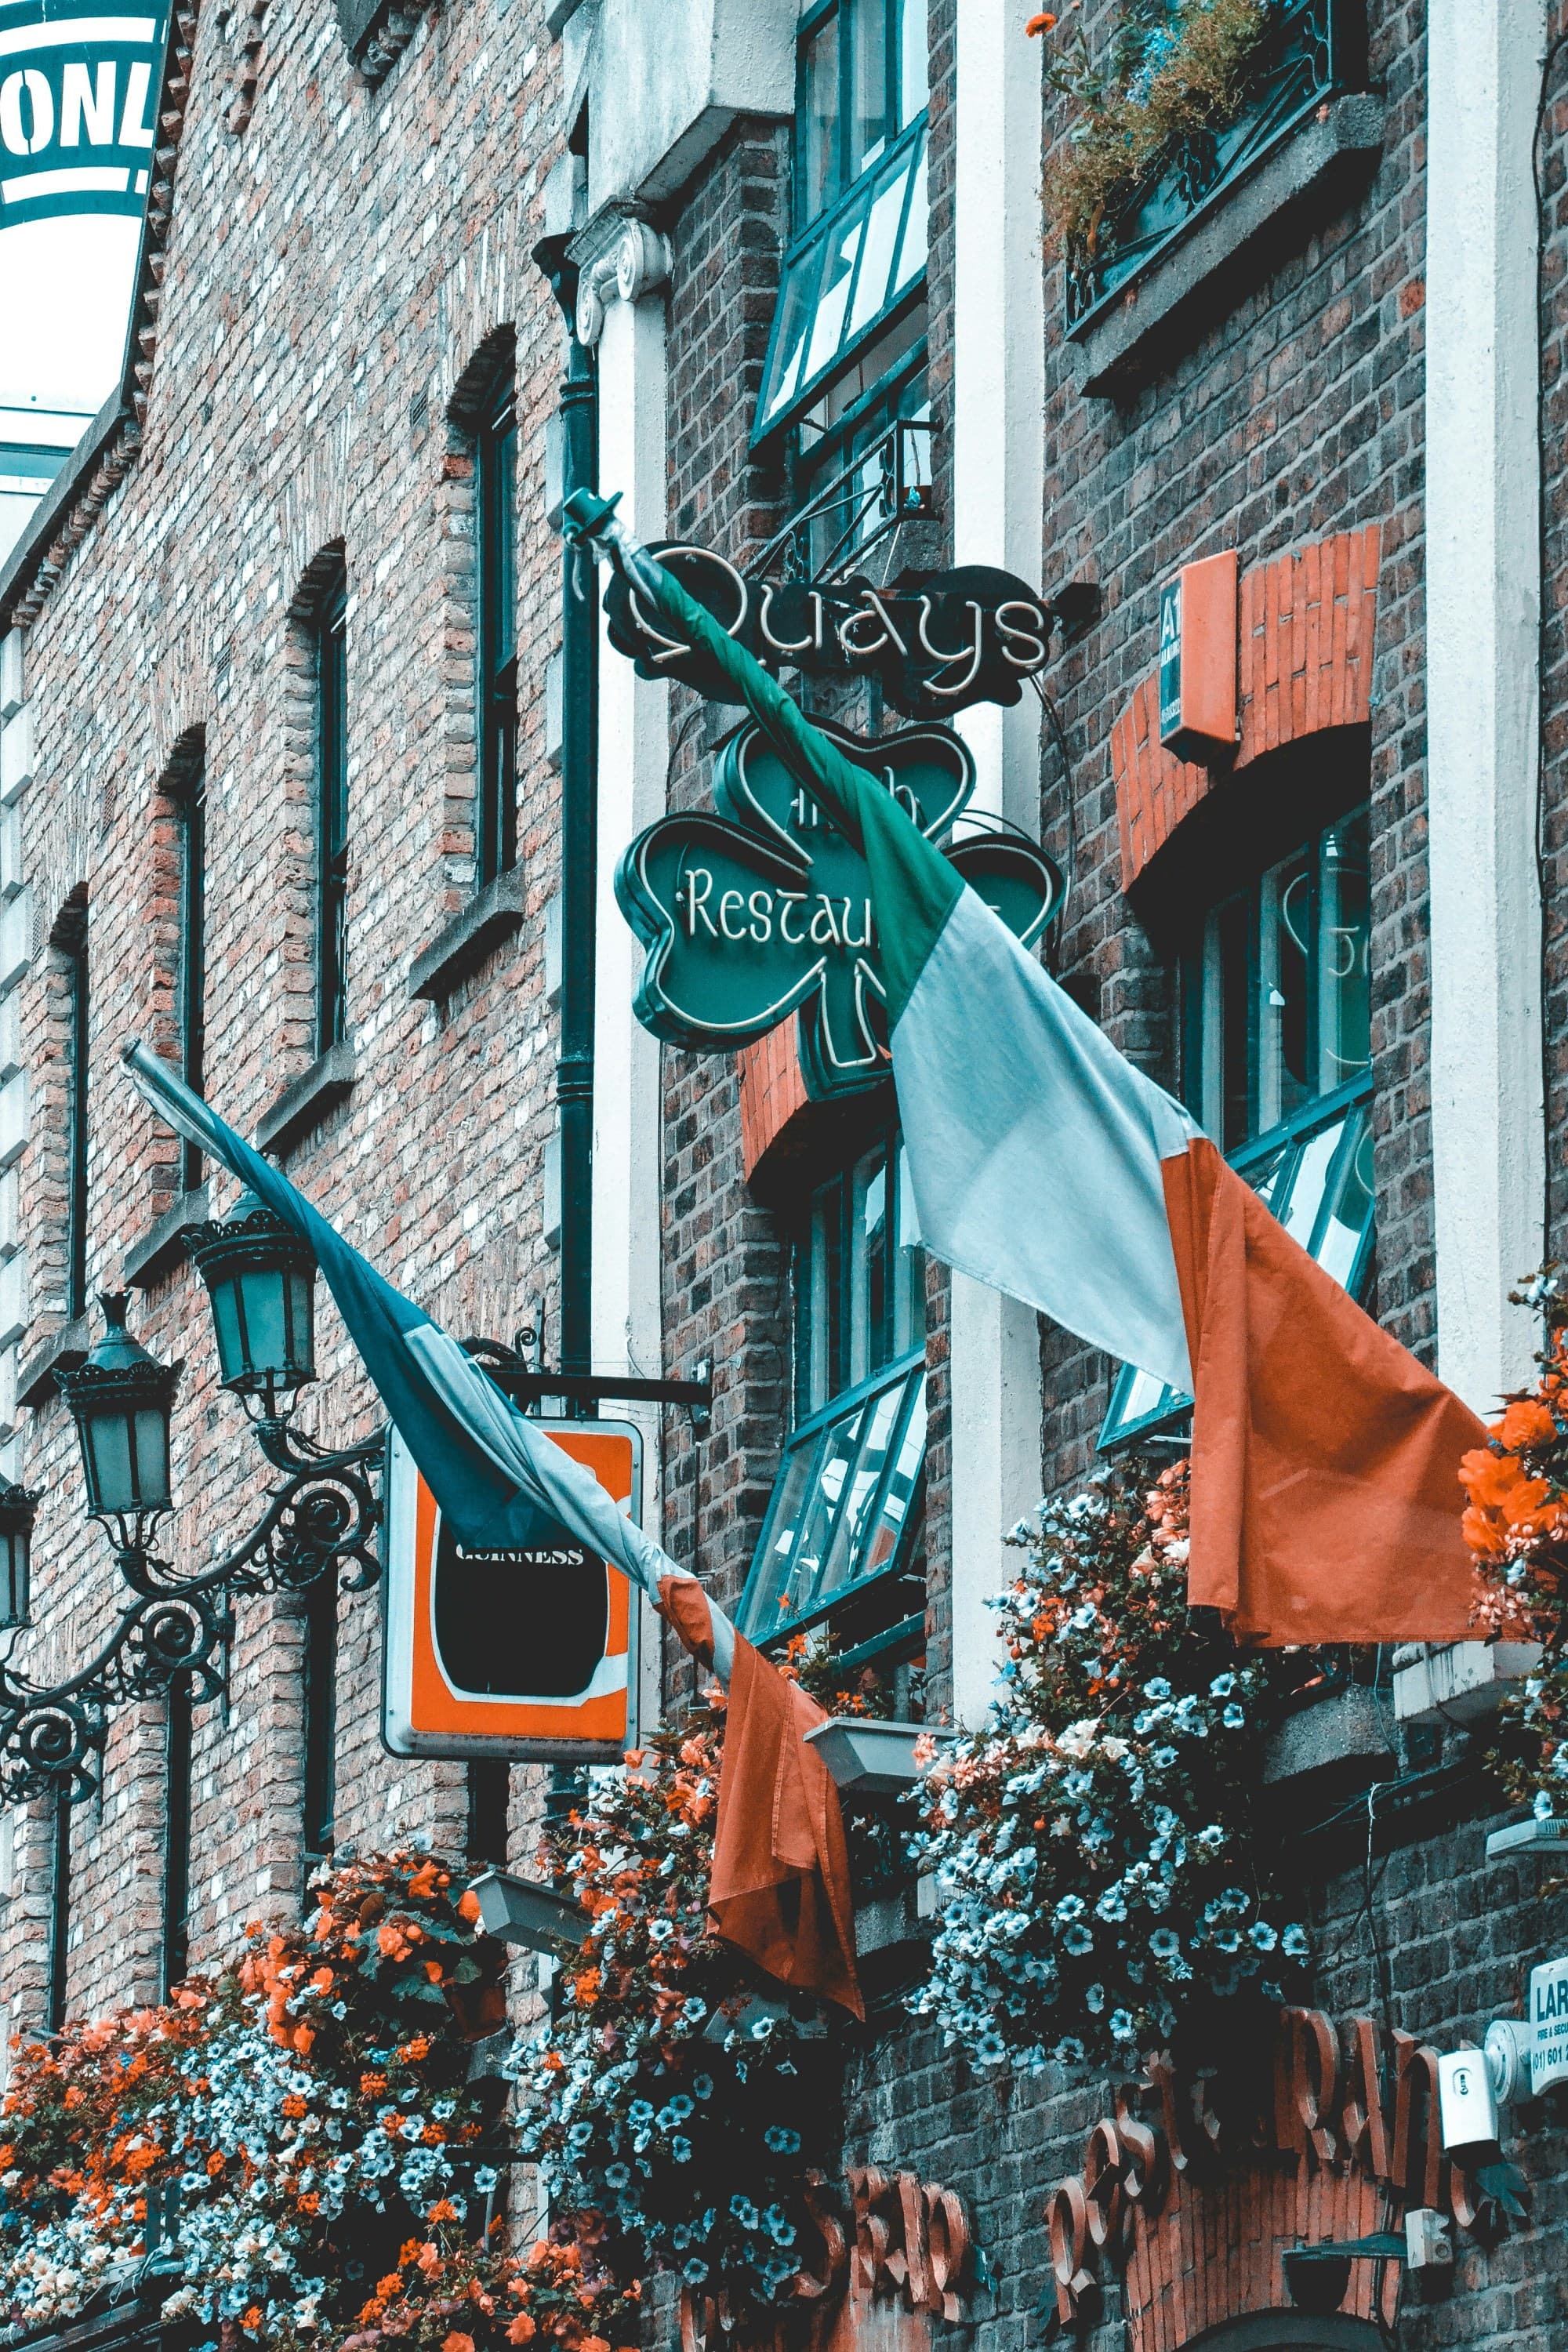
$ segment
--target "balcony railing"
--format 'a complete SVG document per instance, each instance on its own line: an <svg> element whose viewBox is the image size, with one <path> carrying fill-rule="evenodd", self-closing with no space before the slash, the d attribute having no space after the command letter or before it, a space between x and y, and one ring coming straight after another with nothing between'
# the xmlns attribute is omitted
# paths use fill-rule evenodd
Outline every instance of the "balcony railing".
<svg viewBox="0 0 1568 2352"><path fill-rule="evenodd" d="M1229 190L1331 97L1365 87L1365 28L1359 0L1287 0L1267 37L1246 103L1233 122L1186 137L1143 174L1119 206L1100 221L1092 243L1070 252L1066 275L1066 310L1068 332L1083 327Z"/></svg>
<svg viewBox="0 0 1568 2352"><path fill-rule="evenodd" d="M816 489L748 567L753 578L778 577L794 585L830 585L845 569L861 562L869 551L901 524L932 514L931 436L937 428L930 419L900 418L858 453L833 478Z"/></svg>

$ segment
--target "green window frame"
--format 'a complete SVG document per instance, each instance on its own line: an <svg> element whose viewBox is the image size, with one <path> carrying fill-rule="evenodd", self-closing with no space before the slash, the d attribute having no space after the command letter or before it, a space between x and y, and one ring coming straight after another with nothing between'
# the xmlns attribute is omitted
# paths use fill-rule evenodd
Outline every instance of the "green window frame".
<svg viewBox="0 0 1568 2352"><path fill-rule="evenodd" d="M786 1444L738 1620L748 1639L770 1642L814 1624L847 1601L908 1572L921 1515L925 1444L924 1264L905 1157L897 1129L886 1132L813 1192L807 1223L795 1248L795 1348L796 1424Z"/></svg>
<svg viewBox="0 0 1568 2352"><path fill-rule="evenodd" d="M482 888L517 863L517 775L516 511L517 414L514 377L510 364L490 391L475 436L476 642L479 774L475 811L475 889Z"/></svg>
<svg viewBox="0 0 1568 2352"><path fill-rule="evenodd" d="M798 52L795 235L784 260L752 438L753 446L800 418L832 376L923 293L928 245L926 0L825 0L802 24Z"/></svg>
<svg viewBox="0 0 1568 2352"><path fill-rule="evenodd" d="M1188 1107L1288 1232L1356 1298L1371 1275L1374 1240L1370 1027L1368 812L1363 804L1212 908L1179 967L1184 1090ZM1133 1365L1121 1366L1097 1444L1102 1454L1173 1430L1191 1410L1192 1398Z"/></svg>

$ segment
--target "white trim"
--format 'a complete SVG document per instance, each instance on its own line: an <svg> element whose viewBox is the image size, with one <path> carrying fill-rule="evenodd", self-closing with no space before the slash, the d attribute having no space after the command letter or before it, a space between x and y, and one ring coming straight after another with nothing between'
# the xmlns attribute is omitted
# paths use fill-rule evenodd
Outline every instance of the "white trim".
<svg viewBox="0 0 1568 2352"><path fill-rule="evenodd" d="M1536 280L1537 231L1531 158L1545 28L1542 0L1432 0L1426 39L1429 81L1426 190L1426 634L1432 1093L1438 1363L1443 1379L1481 1413L1530 1376L1531 1319L1507 1307L1507 1291L1542 1259L1544 1161L1540 982L1542 911L1535 863L1540 618Z"/></svg>
<svg viewBox="0 0 1568 2352"><path fill-rule="evenodd" d="M952 447L953 561L1005 566L1036 585L1043 561L1044 273L1039 250L1042 117L1039 47L1020 41L1018 11L1005 0L962 0L956 26ZM953 1713L961 1724L983 1718L1000 1659L994 1617L984 1602L1012 1573L1003 1534L1039 1496L1042 1406L1037 1323L1032 1312L955 1273L951 1308L952 1454L951 1538ZM1040 751L1039 709L1031 691L1011 711L983 705L964 713L958 727L975 756L978 773L973 806L1009 817L1034 836L1038 827Z"/></svg>

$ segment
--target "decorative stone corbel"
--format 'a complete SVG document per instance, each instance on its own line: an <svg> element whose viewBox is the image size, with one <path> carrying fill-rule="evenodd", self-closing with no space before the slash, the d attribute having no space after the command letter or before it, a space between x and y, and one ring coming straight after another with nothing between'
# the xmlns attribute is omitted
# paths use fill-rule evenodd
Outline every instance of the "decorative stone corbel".
<svg viewBox="0 0 1568 2352"><path fill-rule="evenodd" d="M584 348L595 345L603 333L607 304L616 299L632 303L669 282L673 257L666 236L641 219L628 219L611 245L581 271L575 315L575 332Z"/></svg>

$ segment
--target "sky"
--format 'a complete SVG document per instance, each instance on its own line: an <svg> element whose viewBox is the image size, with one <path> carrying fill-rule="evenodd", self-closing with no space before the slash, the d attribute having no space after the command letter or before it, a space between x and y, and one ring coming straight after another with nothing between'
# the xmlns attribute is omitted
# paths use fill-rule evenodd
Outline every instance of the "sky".
<svg viewBox="0 0 1568 2352"><path fill-rule="evenodd" d="M26 223L0 231L0 404L97 412L114 387L121 372L141 224L129 215L73 215Z"/></svg>

